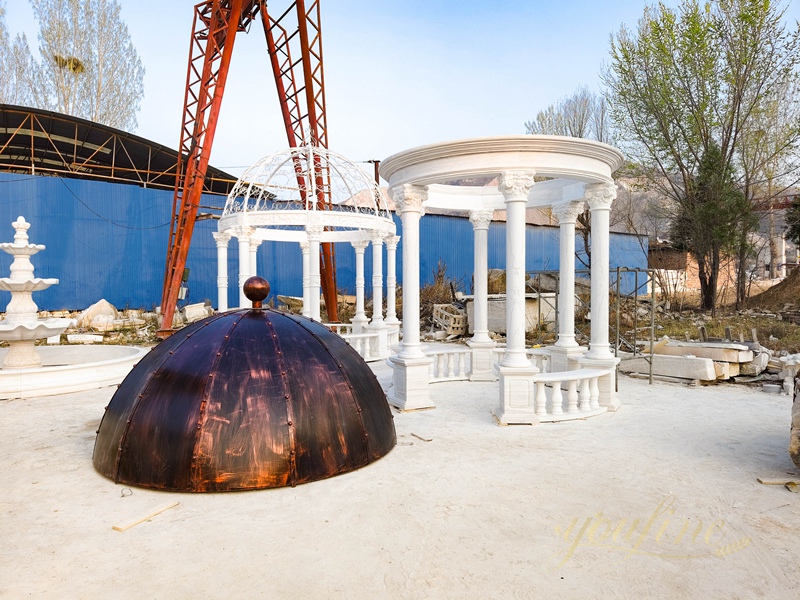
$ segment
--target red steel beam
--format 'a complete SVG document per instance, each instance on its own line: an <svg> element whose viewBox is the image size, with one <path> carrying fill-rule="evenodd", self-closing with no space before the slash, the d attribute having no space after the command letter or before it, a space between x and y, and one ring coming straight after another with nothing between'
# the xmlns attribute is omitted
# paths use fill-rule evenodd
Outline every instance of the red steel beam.
<svg viewBox="0 0 800 600"><path fill-rule="evenodd" d="M195 6L195 12L186 87L176 182L173 199L173 211L162 300L162 329L166 334L170 332L182 277L185 266L209 160L235 39L236 33L244 28L247 19L243 0L209 0ZM252 8L253 2L246 4Z"/></svg>

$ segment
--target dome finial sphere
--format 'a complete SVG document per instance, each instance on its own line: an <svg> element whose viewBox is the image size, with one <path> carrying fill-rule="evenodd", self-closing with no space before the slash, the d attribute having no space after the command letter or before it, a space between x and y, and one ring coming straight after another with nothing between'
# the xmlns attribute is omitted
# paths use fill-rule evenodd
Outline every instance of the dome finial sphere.
<svg viewBox="0 0 800 600"><path fill-rule="evenodd" d="M271 288L267 280L258 276L252 276L246 280L243 286L243 289L245 297L254 303L254 308L260 308L261 302L268 297Z"/></svg>

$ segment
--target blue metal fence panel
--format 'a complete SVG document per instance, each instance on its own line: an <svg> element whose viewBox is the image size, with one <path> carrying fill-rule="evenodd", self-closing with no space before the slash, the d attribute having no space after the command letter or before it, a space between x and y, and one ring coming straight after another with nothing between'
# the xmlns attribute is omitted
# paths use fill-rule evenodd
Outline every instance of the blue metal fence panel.
<svg viewBox="0 0 800 600"><path fill-rule="evenodd" d="M59 285L33 295L41 310L81 309L103 297L116 306L151 309L160 302L172 201L172 192L104 182L0 173L0 242L12 242L14 233L11 223L21 214L31 223L31 242L48 246L45 251L33 257L37 277L59 277ZM472 225L467 218L429 214L420 221L421 254L420 271L423 284L431 282L439 260L447 266L448 276L458 281L461 290L471 292L474 254ZM217 306L217 250L211 233L217 230L214 220L197 221L187 262L190 271L188 303L208 299ZM263 242L257 251L258 273L270 281L274 294L302 296L302 254L296 243ZM558 227L527 226L526 270L558 270ZM646 238L611 233L611 267L647 268ZM336 243L337 285L343 293L355 294L355 253L349 243ZM502 268L505 264L505 222L493 222L489 229L489 268ZM228 251L228 306L238 305L238 254L234 240ZM397 281L402 284L402 228L399 216L394 216L401 241L397 249ZM368 247L365 254L365 277L367 296L371 295L372 249ZM0 252L0 276L8 276L11 256ZM222 197L203 196L202 205L218 206L225 201ZM9 293L1 292L0 309L10 300ZM576 249L580 250L582 240L576 240ZM386 264L385 245L382 260Z"/></svg>

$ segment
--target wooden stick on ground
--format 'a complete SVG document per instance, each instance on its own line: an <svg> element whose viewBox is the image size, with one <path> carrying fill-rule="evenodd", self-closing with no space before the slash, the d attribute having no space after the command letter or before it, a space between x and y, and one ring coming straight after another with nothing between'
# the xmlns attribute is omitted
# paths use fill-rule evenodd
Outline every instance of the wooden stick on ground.
<svg viewBox="0 0 800 600"><path fill-rule="evenodd" d="M155 509L146 515L136 519L112 526L112 529L118 531L124 531L157 515L180 504L178 502L172 502Z"/></svg>
<svg viewBox="0 0 800 600"><path fill-rule="evenodd" d="M787 483L791 483L800 484L800 480L796 478L785 478L777 479L761 478L757 478L758 482L764 485L786 485Z"/></svg>

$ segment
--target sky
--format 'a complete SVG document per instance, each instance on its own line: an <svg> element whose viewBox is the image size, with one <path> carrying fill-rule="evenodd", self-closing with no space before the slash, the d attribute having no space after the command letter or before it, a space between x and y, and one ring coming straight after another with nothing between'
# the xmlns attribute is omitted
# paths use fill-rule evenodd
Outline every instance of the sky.
<svg viewBox="0 0 800 600"><path fill-rule="evenodd" d="M601 70L608 64L610 36L624 25L634 29L647 2L640 0L483 0L321 0L323 44L329 148L357 162L378 159L419 145L470 137L524 133L524 123L543 109L584 85L599 93ZM172 148L178 147L194 0L121 0L122 14L146 71L143 98L136 134ZM236 175L259 159L287 147L279 105L260 23L255 23L248 34L238 34L211 157L211 164ZM6 0L6 22L10 35L25 31L33 49L38 48L37 25L26 0ZM786 3L788 23L800 18L800 0ZM289 6L290 0L269 0L268 8L277 13ZM679 0L666 0L666 5L676 7Z"/></svg>

